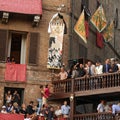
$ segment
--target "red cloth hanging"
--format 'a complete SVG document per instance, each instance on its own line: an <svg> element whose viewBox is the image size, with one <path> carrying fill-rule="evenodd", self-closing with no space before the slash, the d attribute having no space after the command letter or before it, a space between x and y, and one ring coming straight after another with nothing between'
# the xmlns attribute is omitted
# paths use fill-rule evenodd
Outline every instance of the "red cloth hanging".
<svg viewBox="0 0 120 120"><path fill-rule="evenodd" d="M5 113L7 114L1 113L0 114L0 120L24 120L24 116L19 114L13 114Z"/></svg>
<svg viewBox="0 0 120 120"><path fill-rule="evenodd" d="M88 21L85 21L85 26L86 34L86 38L88 38L89 34L89 26Z"/></svg>
<svg viewBox="0 0 120 120"><path fill-rule="evenodd" d="M98 32L96 33L97 35L96 43L97 47L102 48L104 47L103 38L102 34Z"/></svg>
<svg viewBox="0 0 120 120"><path fill-rule="evenodd" d="M26 80L26 65L22 64L16 64L8 63L6 64L5 75L5 80L8 81L14 81L25 82Z"/></svg>
<svg viewBox="0 0 120 120"><path fill-rule="evenodd" d="M25 14L40 15L42 14L42 0L0 0L0 11L10 12L15 13Z"/></svg>

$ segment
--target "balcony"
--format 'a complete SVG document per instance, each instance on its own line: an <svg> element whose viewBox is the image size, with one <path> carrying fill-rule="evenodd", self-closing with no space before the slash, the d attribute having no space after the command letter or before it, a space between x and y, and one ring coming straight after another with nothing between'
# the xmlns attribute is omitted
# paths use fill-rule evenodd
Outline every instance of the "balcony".
<svg viewBox="0 0 120 120"><path fill-rule="evenodd" d="M84 77L72 79L62 80L56 80L52 82L54 86L54 92L55 98L60 98L69 97L71 93L74 93L75 96L81 96L90 95L94 95L103 93L107 93L118 92L120 91L119 88L120 90L120 72L114 72L116 73L112 73L97 75L89 77ZM62 91L62 94L63 92L62 96L60 95ZM114 88L116 89L113 89Z"/></svg>
<svg viewBox="0 0 120 120"><path fill-rule="evenodd" d="M120 94L120 72L114 72L116 73L112 73L97 75L89 77L82 77L73 79L61 80L53 80L54 90L54 94L52 99L56 100L65 99L70 99L70 105L72 110L70 120L119 120L120 118L120 116L115 116L111 113L97 113L96 108L96 101L97 103L100 99L98 98L104 98L110 101L115 101L119 100ZM91 112L92 113L77 113L76 110L77 103L78 105L87 104L85 103L90 103L94 105L95 103L95 106ZM113 94L114 92L114 96L113 98Z"/></svg>
<svg viewBox="0 0 120 120"><path fill-rule="evenodd" d="M94 113L90 114L78 115L74 115L74 120L119 120L120 118L119 116L114 116L113 114L109 113Z"/></svg>

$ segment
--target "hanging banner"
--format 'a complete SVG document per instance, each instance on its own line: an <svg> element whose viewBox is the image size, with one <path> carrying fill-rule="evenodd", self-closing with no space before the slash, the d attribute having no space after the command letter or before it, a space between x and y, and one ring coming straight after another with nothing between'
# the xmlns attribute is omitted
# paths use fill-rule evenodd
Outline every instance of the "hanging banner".
<svg viewBox="0 0 120 120"><path fill-rule="evenodd" d="M97 31L96 35L97 33L96 37L97 35L96 39L97 37L96 42L97 47L102 48L104 47L103 37L102 33L101 33Z"/></svg>
<svg viewBox="0 0 120 120"><path fill-rule="evenodd" d="M74 27L75 32L80 36L85 43L87 43L86 34L85 21L85 19L84 10L83 10L77 22Z"/></svg>
<svg viewBox="0 0 120 120"><path fill-rule="evenodd" d="M7 81L11 81L16 82L14 81L21 82L26 82L26 65L24 64L16 64L8 63L6 64L5 75L5 80Z"/></svg>
<svg viewBox="0 0 120 120"><path fill-rule="evenodd" d="M63 39L65 25L63 19L61 19L58 15L53 19L52 20L49 24L49 27L51 31L50 31L49 46L48 53L48 57L47 68L54 69L60 69L60 68L62 65L62 55Z"/></svg>
<svg viewBox="0 0 120 120"><path fill-rule="evenodd" d="M100 5L96 11L92 16L90 22L91 20L91 22L99 32L102 32L105 28L107 26L107 22L104 11L102 5Z"/></svg>
<svg viewBox="0 0 120 120"><path fill-rule="evenodd" d="M106 43L107 42L111 41L114 37L114 25L113 20L106 28L103 32L103 36Z"/></svg>

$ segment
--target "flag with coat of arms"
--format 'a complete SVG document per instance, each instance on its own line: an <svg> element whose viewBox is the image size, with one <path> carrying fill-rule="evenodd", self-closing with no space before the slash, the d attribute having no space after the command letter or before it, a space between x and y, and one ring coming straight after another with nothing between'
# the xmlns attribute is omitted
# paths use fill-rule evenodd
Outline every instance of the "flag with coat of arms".
<svg viewBox="0 0 120 120"><path fill-rule="evenodd" d="M80 36L85 43L87 43L86 34L85 21L85 17L84 10L83 10L77 22L74 27L74 31Z"/></svg>
<svg viewBox="0 0 120 120"><path fill-rule="evenodd" d="M105 41L106 42L107 42L111 41L114 37L114 22L112 20L111 22L106 28L103 32L103 37Z"/></svg>
<svg viewBox="0 0 120 120"><path fill-rule="evenodd" d="M91 20L91 22L99 32L102 32L105 28L107 26L107 22L104 11L102 6L101 4L92 16L90 22Z"/></svg>

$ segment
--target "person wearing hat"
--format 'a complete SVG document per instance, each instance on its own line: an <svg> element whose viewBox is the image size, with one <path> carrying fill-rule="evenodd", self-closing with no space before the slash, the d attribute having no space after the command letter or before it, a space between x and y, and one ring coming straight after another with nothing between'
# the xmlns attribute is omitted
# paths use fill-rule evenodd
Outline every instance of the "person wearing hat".
<svg viewBox="0 0 120 120"><path fill-rule="evenodd" d="M6 108L6 106L2 106L1 114L2 113L7 113Z"/></svg>

